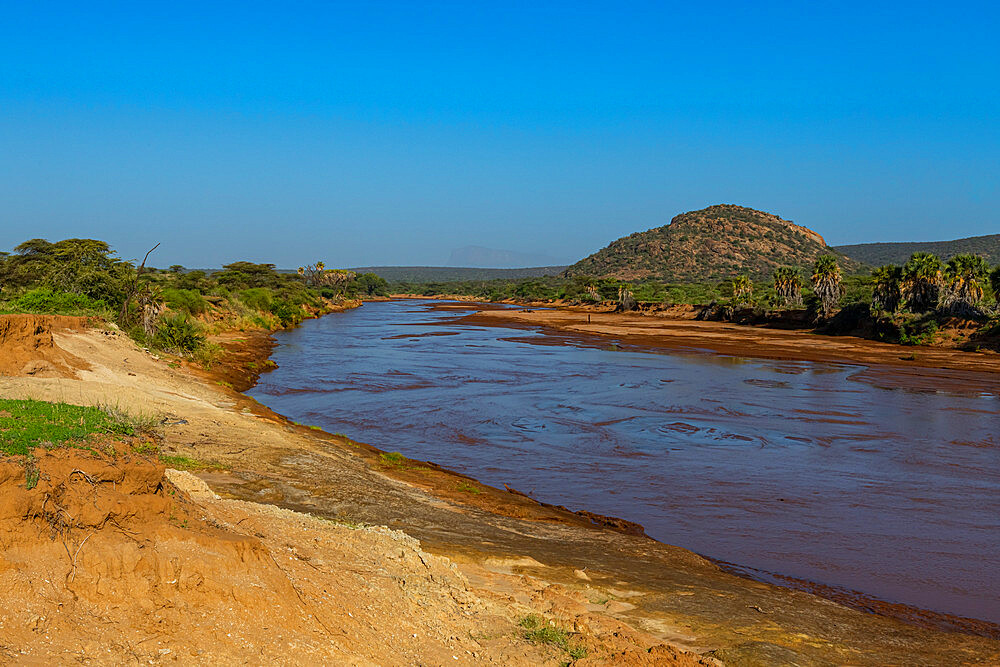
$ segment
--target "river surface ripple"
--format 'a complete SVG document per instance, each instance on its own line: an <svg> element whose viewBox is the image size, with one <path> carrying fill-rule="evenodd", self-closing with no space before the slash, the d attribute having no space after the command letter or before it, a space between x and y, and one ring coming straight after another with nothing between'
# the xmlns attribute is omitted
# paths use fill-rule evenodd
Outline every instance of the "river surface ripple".
<svg viewBox="0 0 1000 667"><path fill-rule="evenodd" d="M637 521L656 539L753 569L861 591L881 599L1000 623L1000 396L981 392L915 390L880 379L878 388L860 378L861 366L752 359L693 352L640 351L582 344L538 345L552 339L540 332L448 324L457 313L437 310L426 300L377 303L305 323L300 328L277 334L276 371L264 375L249 395L292 419L466 473L496 487L506 483L541 500Z"/></svg>

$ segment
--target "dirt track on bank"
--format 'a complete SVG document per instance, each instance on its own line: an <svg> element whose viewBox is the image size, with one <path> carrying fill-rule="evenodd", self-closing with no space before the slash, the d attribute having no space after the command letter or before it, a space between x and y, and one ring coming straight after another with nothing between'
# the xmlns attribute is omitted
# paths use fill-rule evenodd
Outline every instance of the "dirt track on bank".
<svg viewBox="0 0 1000 667"><path fill-rule="evenodd" d="M464 649L459 662L539 660L538 648L517 639L515 617L530 611L548 614L594 638L589 661L647 660L649 648L659 642L713 657L727 664L994 664L1000 660L1000 642L988 638L935 631L852 610L811 595L735 577L689 551L593 524L584 517L497 490L471 498L457 489L462 477L420 462L388 467L365 445L288 422L246 397L186 368L175 368L139 349L121 334L96 330L66 330L52 334L58 348L87 362L89 369L67 370L65 377L0 377L0 396L36 398L82 404L111 404L164 416L163 445L165 452L218 463L223 469L198 473L222 497L266 503L346 523L384 525L420 540L420 549L455 563L472 596L483 601L482 613L498 618L502 646ZM360 538L356 553L305 554L308 560L319 558L332 574L383 567L391 551ZM376 648L358 649L358 662L398 664L422 660L436 665L441 654L418 655L422 642L399 642L396 652L380 660ZM278 544L303 553L310 535L289 533L267 543L272 553L279 553ZM388 628L397 622L392 612L371 604L369 626ZM231 335L228 347L243 350L254 334ZM444 606L426 612L444 619L456 613ZM340 604L365 605L345 591ZM407 618L419 624L422 612L418 604ZM385 605L391 604L396 590L385 588ZM454 637L467 630L457 616ZM668 648L661 648L657 662L666 664ZM268 537L265 520L255 530ZM357 641L379 641L377 633ZM625 651L633 651L631 658L613 657Z"/></svg>

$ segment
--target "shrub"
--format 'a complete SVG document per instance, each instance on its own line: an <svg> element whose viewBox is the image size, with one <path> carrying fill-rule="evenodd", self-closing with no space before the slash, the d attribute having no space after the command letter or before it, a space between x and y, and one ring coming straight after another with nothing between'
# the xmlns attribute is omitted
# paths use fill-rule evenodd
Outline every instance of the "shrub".
<svg viewBox="0 0 1000 667"><path fill-rule="evenodd" d="M274 299L271 291L265 288L252 288L243 290L238 293L239 298L245 306L251 309L266 312L271 311Z"/></svg>
<svg viewBox="0 0 1000 667"><path fill-rule="evenodd" d="M20 312L47 314L104 314L108 310L104 301L92 299L84 295L55 291L47 287L43 287L32 290L13 300L10 304L11 309Z"/></svg>
<svg viewBox="0 0 1000 667"><path fill-rule="evenodd" d="M277 317L283 327L287 327L296 325L304 319L305 314L302 307L286 299L281 299L272 303L271 308L271 313Z"/></svg>
<svg viewBox="0 0 1000 667"><path fill-rule="evenodd" d="M185 312L192 315L197 315L207 311L208 303L201 294L193 290L187 289L177 289L169 288L162 291L162 298L171 309L180 312Z"/></svg>
<svg viewBox="0 0 1000 667"><path fill-rule="evenodd" d="M190 320L186 314L164 316L159 322L154 336L153 343L156 347L167 350L175 350L183 352L193 352L205 344L205 337L198 324Z"/></svg>

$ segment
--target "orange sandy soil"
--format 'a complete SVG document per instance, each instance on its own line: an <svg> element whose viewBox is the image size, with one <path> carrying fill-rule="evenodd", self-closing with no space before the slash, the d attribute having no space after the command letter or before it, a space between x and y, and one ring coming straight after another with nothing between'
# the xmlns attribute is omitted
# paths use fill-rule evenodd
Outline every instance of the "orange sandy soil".
<svg viewBox="0 0 1000 667"><path fill-rule="evenodd" d="M571 658L564 650L526 641L516 622L527 613L539 613L571 630L570 641L587 647L589 655L575 664L822 664L1000 664L1000 641L967 633L938 631L851 609L813 595L732 576L694 553L637 535L634 526L589 518L489 487L424 462L383 463L376 450L343 437L291 423L186 364L148 354L118 332L50 319L35 322L51 334L53 347L35 346L39 333L7 338L2 348L32 357L25 362L64 358L65 368L48 378L0 371L0 396L111 405L161 416L160 445L165 452L212 464L193 475L169 472L131 453L38 452L42 481L32 490L25 489L23 468L9 460L0 464L0 655L14 662L154 662L324 664L559 664ZM259 355L269 351L266 332L222 336L234 364L215 369L224 375L247 361L256 340ZM989 635L995 629L971 620L967 629Z"/></svg>

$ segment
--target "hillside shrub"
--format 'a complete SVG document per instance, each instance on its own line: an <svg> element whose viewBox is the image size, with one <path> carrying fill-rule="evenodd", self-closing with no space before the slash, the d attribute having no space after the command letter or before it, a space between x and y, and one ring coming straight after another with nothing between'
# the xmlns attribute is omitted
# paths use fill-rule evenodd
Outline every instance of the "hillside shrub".
<svg viewBox="0 0 1000 667"><path fill-rule="evenodd" d="M42 287L30 291L16 298L10 302L10 308L16 312L20 312L44 314L103 314L109 309L104 301L91 298L85 295L52 290L47 287Z"/></svg>
<svg viewBox="0 0 1000 667"><path fill-rule="evenodd" d="M305 317L305 313L301 306L287 299L280 299L273 302L271 306L271 313L277 317L283 327L289 327L297 325Z"/></svg>
<svg viewBox="0 0 1000 667"><path fill-rule="evenodd" d="M160 319L153 340L155 346L165 350L174 350L182 352L194 352L204 345L206 340L200 326L185 314L166 315Z"/></svg>
<svg viewBox="0 0 1000 667"><path fill-rule="evenodd" d="M175 311L182 312L192 315L198 315L204 313L208 307L208 303L200 293L189 289L177 289L169 288L163 290L162 295L163 299L170 309Z"/></svg>
<svg viewBox="0 0 1000 667"><path fill-rule="evenodd" d="M272 292L268 289L264 288L252 288L243 290L238 293L239 298L245 306L251 309L266 312L272 311L271 310L274 299Z"/></svg>

